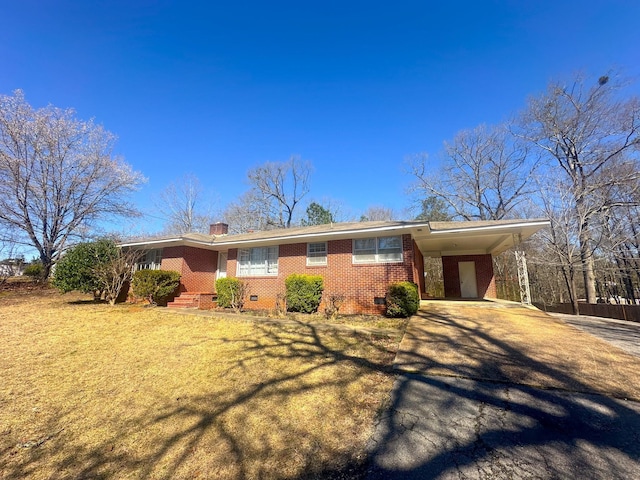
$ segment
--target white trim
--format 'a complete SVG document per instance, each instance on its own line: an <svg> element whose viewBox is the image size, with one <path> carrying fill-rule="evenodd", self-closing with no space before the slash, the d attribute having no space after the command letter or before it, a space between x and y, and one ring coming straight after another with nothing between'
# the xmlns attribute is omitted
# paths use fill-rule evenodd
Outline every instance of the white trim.
<svg viewBox="0 0 640 480"><path fill-rule="evenodd" d="M444 251L440 252L439 256L445 257L446 256L453 256L476 255L487 255L491 253L486 250L480 249L475 250L462 250Z"/></svg>
<svg viewBox="0 0 640 480"><path fill-rule="evenodd" d="M306 266L311 267L320 267L327 266L328 262L328 241L321 241L319 242L308 242L307 245L306 262ZM324 244L324 256L320 256L310 257L310 246L313 244ZM323 259L323 261L315 262L317 263L310 262L310 258Z"/></svg>
<svg viewBox="0 0 640 480"><path fill-rule="evenodd" d="M277 242L282 240L303 239L318 237L342 235L351 238L349 235L358 234L365 234L373 232L390 231L404 229L428 227L428 222L424 224L404 225L398 225L379 227L373 227L365 229L357 229L333 231L327 231L314 233L264 238L252 239L236 241L221 242L209 243L213 246L234 245L247 243L262 242ZM306 243L301 241L300 243Z"/></svg>
<svg viewBox="0 0 640 480"><path fill-rule="evenodd" d="M161 243L180 242L186 240L182 237L175 237L177 238L165 239L154 240L135 242L125 243L118 245L121 247L127 247L140 246L157 244Z"/></svg>
<svg viewBox="0 0 640 480"><path fill-rule="evenodd" d="M279 269L279 247L277 246L250 247L248 248L238 249L237 257L236 276L239 277L277 277ZM251 272L252 262L251 264L252 251L258 249L265 249L264 268L264 273L256 272ZM241 257L243 251L247 251L249 256L248 273L242 272L241 269ZM269 272L269 254L271 249L275 249L275 272ZM256 267L261 264L256 263Z"/></svg>
<svg viewBox="0 0 640 480"><path fill-rule="evenodd" d="M240 248L244 245L253 245L257 246L278 245L287 242L308 243L310 239L319 238L330 239L336 237L341 237L345 239L366 238L372 233L385 232L395 232L399 235L410 233L413 237L427 238L431 235L442 235L463 233L490 232L494 230L502 230L506 232L515 229L550 226L550 221L535 221L533 222L523 222L483 226L462 226L457 228L433 230L428 222L407 224L407 225L398 224L365 228L353 228L346 230L327 230L318 232L278 236L263 238L258 237L250 239L217 241L213 238L210 242L182 237L178 237L127 243L119 245L123 247L147 246L163 244L167 246L195 246L212 250L226 250L230 248ZM417 231L426 227L427 231L418 233Z"/></svg>
<svg viewBox="0 0 640 480"><path fill-rule="evenodd" d="M528 227L539 226L549 226L551 222L547 221L542 221L540 222L516 223L511 224L495 225L484 226L466 227L452 229L432 230L430 232L431 236L432 235L455 233L463 233L479 231L492 230L507 229Z"/></svg>
<svg viewBox="0 0 640 480"><path fill-rule="evenodd" d="M218 259L216 273L216 280L222 278L226 278L227 276L228 255L228 251L222 251L218 252ZM221 275L222 271L221 270L222 258L224 255L224 270L223 275Z"/></svg>
<svg viewBox="0 0 640 480"><path fill-rule="evenodd" d="M219 247L225 247L234 248L239 245L252 244L256 245L261 244L270 243L274 245L278 245L283 241L296 240L300 239L300 243L307 243L304 239L328 237L341 236L348 238L353 238L352 235L358 235L365 237L370 233L400 230L404 230L416 228L428 228L428 222L423 224L401 225L396 225L344 230L316 232L305 234L300 234L263 238L259 238L240 240L231 240L222 242L210 241L201 241L183 237L126 243L121 245L122 247L141 246L158 243L166 243L179 242L180 245L193 245L215 247L211 249L215 250Z"/></svg>
<svg viewBox="0 0 640 480"><path fill-rule="evenodd" d="M134 267L135 271L144 270L159 270L161 269L163 250L162 248L155 248L153 249L149 249L144 252L143 258L141 258L136 262ZM153 252L153 259L149 262L149 257L150 257Z"/></svg>
<svg viewBox="0 0 640 480"><path fill-rule="evenodd" d="M402 263L404 260L404 252L402 235L388 235L390 236L356 238L352 239L352 264L356 265L377 264L381 264ZM380 260L379 255L380 255L379 250L380 250L379 243L380 238L398 238L400 241L400 259L384 260ZM356 249L355 244L357 240L367 240L371 239L375 240L375 251L373 260L362 260L358 261L356 258Z"/></svg>

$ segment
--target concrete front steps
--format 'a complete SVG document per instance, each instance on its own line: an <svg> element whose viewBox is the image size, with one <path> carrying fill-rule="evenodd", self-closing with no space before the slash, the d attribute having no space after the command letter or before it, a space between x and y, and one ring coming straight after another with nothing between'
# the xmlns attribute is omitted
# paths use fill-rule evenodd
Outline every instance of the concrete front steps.
<svg viewBox="0 0 640 480"><path fill-rule="evenodd" d="M182 309L190 308L195 309L211 309L217 307L217 294L210 292L183 292L171 302L167 304L167 308Z"/></svg>

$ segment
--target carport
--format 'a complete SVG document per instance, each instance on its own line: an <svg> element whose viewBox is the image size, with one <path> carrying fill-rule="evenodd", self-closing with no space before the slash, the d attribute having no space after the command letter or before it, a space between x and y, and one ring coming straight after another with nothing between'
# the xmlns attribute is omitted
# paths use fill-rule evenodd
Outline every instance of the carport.
<svg viewBox="0 0 640 480"><path fill-rule="evenodd" d="M428 228L420 227L413 229L412 236L416 245L423 257L440 258L442 263L445 293L446 298L496 298L496 291L493 264L493 256L498 255L510 249L514 250L518 264L518 275L523 303L530 303L530 299L525 257L519 246L540 229L549 226L549 221L543 219L525 220L475 221L463 222L428 222Z"/></svg>

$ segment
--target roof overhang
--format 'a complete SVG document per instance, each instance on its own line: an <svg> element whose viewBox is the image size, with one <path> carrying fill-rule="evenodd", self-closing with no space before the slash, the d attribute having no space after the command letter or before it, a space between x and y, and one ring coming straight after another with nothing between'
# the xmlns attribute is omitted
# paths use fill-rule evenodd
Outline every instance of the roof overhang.
<svg viewBox="0 0 640 480"><path fill-rule="evenodd" d="M144 239L122 243L121 247L131 247L149 249L179 246L189 246L217 251L225 251L231 248L245 248L312 242L318 242L341 239L364 238L375 236L395 235L410 233L414 230L429 229L428 223L388 222L382 226L379 221L377 225L363 228L362 224L355 224L354 228L342 228L341 224L335 224L336 228L328 226L324 229L305 228L285 229L275 231L257 232L253 234L229 235L205 238L203 234L195 238L189 234L170 238Z"/></svg>
<svg viewBox="0 0 640 480"><path fill-rule="evenodd" d="M290 235L284 235L267 238L252 238L237 240L231 237L227 240L223 237L216 240L215 244L219 250L230 248L248 248L256 246L267 246L287 244L292 244L304 242L320 242L332 240L360 238L365 238L373 236L383 236L400 235L406 233L412 233L412 230L416 228L416 224L396 224L388 225L379 225L368 228L338 229L334 230L328 229L324 231L315 231L307 233L302 233L296 232ZM428 230L428 223L423 223L422 227Z"/></svg>
<svg viewBox="0 0 640 480"><path fill-rule="evenodd" d="M497 255L519 244L529 238L539 230L550 225L549 220L524 220L520 221L488 222L484 223L478 222L432 222L428 232L413 232L413 238L422 254L427 257L437 257L457 255L463 255L486 254Z"/></svg>
<svg viewBox="0 0 640 480"><path fill-rule="evenodd" d="M213 245L212 242L197 240L186 237L176 237L172 238L144 239L141 240L125 242L120 244L121 247L126 248L155 249L182 246L190 246L210 250L221 250Z"/></svg>
<svg viewBox="0 0 640 480"><path fill-rule="evenodd" d="M510 220L504 221L449 222L376 222L370 225L360 223L348 224L337 224L317 227L286 229L275 231L257 232L250 234L233 235L216 237L198 234L187 234L180 236L151 239L145 239L123 243L121 247L128 247L148 249L186 246L215 251L225 251L231 248L242 248L347 239L406 234L410 234L424 256L433 257L456 255L487 254L497 255L527 239L540 229L549 226L549 220Z"/></svg>

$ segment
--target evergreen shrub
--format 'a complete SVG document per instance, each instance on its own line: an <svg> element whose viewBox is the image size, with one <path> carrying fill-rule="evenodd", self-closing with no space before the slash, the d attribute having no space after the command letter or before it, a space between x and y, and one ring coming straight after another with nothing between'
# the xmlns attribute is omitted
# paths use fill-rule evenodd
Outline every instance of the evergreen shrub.
<svg viewBox="0 0 640 480"><path fill-rule="evenodd" d="M217 306L224 308L232 308L237 311L242 310L246 294L246 286L242 281L237 278L224 277L216 280Z"/></svg>
<svg viewBox="0 0 640 480"><path fill-rule="evenodd" d="M44 267L40 259L32 262L24 268L23 273L24 275L29 277L35 282L39 282L43 280L44 276Z"/></svg>
<svg viewBox="0 0 640 480"><path fill-rule="evenodd" d="M169 297L174 294L179 285L180 277L180 273L174 271L162 270L138 270L133 276L131 287L134 295L148 300L150 304L164 304Z"/></svg>
<svg viewBox="0 0 640 480"><path fill-rule="evenodd" d="M309 313L316 313L322 299L323 287L323 278L319 276L299 274L292 274L285 279L286 297L287 310L292 312Z"/></svg>
<svg viewBox="0 0 640 480"><path fill-rule="evenodd" d="M386 301L386 316L396 318L405 318L413 315L418 311L420 300L417 285L411 282L397 282L389 285L385 299Z"/></svg>
<svg viewBox="0 0 640 480"><path fill-rule="evenodd" d="M119 255L119 251L114 241L106 239L78 244L68 250L56 264L52 284L56 288L65 293L76 290L86 293L92 293L95 299L101 299L105 287L96 274L96 269L113 261Z"/></svg>

